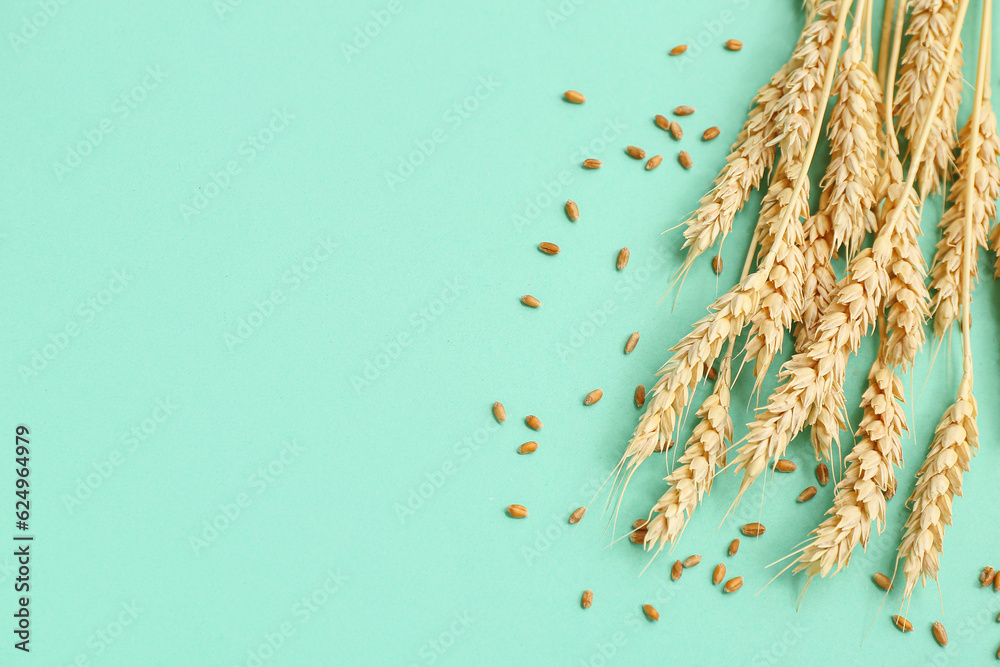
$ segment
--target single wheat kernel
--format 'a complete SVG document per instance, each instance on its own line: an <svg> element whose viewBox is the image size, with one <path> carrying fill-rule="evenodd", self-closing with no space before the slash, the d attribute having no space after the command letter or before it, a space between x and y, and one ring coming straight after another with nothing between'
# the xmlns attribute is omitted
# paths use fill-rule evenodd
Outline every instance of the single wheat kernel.
<svg viewBox="0 0 1000 667"><path fill-rule="evenodd" d="M532 308L538 308L540 305L540 301L535 297L531 295L524 295L520 298L523 304Z"/></svg>
<svg viewBox="0 0 1000 667"><path fill-rule="evenodd" d="M512 504L507 507L507 511L510 516L514 518L524 518L528 516L528 510L524 506L516 504Z"/></svg>
<svg viewBox="0 0 1000 667"><path fill-rule="evenodd" d="M735 51L742 50L743 44L740 40L734 39L730 39L724 44L728 50Z"/></svg>
<svg viewBox="0 0 1000 667"><path fill-rule="evenodd" d="M677 121L672 121L670 125L670 132L674 139L680 141L683 137L683 131L681 126Z"/></svg>
<svg viewBox="0 0 1000 667"><path fill-rule="evenodd" d="M689 169L693 166L693 162L691 157L687 152L682 150L678 155L678 161L685 169Z"/></svg>
<svg viewBox="0 0 1000 667"><path fill-rule="evenodd" d="M528 441L519 446L517 450L518 454L528 454L532 453L536 451L539 445L536 441Z"/></svg>
<svg viewBox="0 0 1000 667"><path fill-rule="evenodd" d="M693 114L695 111L695 107L685 105L681 105L674 109L673 113L678 116L685 116Z"/></svg>
<svg viewBox="0 0 1000 667"><path fill-rule="evenodd" d="M904 632L908 632L912 631L912 623L905 618L899 615L895 615L892 617L894 625L902 631Z"/></svg>
<svg viewBox="0 0 1000 667"><path fill-rule="evenodd" d="M645 529L648 527L649 521L648 519L638 519L633 522L632 527L638 530Z"/></svg>
<svg viewBox="0 0 1000 667"><path fill-rule="evenodd" d="M554 255L558 254L561 250L558 245L548 242L541 242L538 247L540 251L549 255Z"/></svg>
<svg viewBox="0 0 1000 667"><path fill-rule="evenodd" d="M623 247L619 252L617 258L616 265L618 270L624 270L627 265L629 260L630 254L628 247Z"/></svg>
<svg viewBox="0 0 1000 667"><path fill-rule="evenodd" d="M660 617L658 611L652 605L648 604L643 604L643 610L644 614L652 621L658 621Z"/></svg>
<svg viewBox="0 0 1000 667"><path fill-rule="evenodd" d="M743 583L743 576L738 576L734 578L727 581L724 587L724 593L732 593L738 590L742 587Z"/></svg>
<svg viewBox="0 0 1000 667"><path fill-rule="evenodd" d="M588 158L583 161L583 166L588 169L597 169L602 166L602 162L598 159Z"/></svg>
<svg viewBox="0 0 1000 667"><path fill-rule="evenodd" d="M826 464L821 462L817 465L816 470L816 477L818 481L821 486L825 486L829 481L829 470Z"/></svg>
<svg viewBox="0 0 1000 667"><path fill-rule="evenodd" d="M948 642L948 638L947 633L942 623L935 621L933 625L933 634L940 646L947 646Z"/></svg>
<svg viewBox="0 0 1000 667"><path fill-rule="evenodd" d="M564 96L567 101L574 104L582 104L586 101L586 97L582 93L572 90L564 92Z"/></svg>
<svg viewBox="0 0 1000 667"><path fill-rule="evenodd" d="M994 590L996 591L1000 591L1000 575L995 575L994 580Z"/></svg>
<svg viewBox="0 0 1000 667"><path fill-rule="evenodd" d="M803 490L799 495L796 502L805 502L811 499L816 495L817 491L817 487L811 486Z"/></svg>
<svg viewBox="0 0 1000 667"><path fill-rule="evenodd" d="M625 354L629 354L634 350L636 346L640 336L638 331L632 333L626 343L624 350ZM644 386L643 388L643 396L645 393ZM643 385L638 385L641 387ZM637 390L638 393L638 387Z"/></svg>
<svg viewBox="0 0 1000 667"><path fill-rule="evenodd" d="M645 169L648 170L652 170L659 166L662 161L662 155L655 155L646 162Z"/></svg>
<svg viewBox="0 0 1000 667"><path fill-rule="evenodd" d="M712 265L713 271L717 274L721 274L723 267L723 260L720 255L716 255L712 260Z"/></svg>
<svg viewBox="0 0 1000 667"><path fill-rule="evenodd" d="M630 534L630 541L636 544L643 544L646 538L647 530L645 529L642 529L634 531Z"/></svg>
<svg viewBox="0 0 1000 667"><path fill-rule="evenodd" d="M586 511L586 507L579 507L571 514L569 519L569 523L574 524L578 523L583 517Z"/></svg>
<svg viewBox="0 0 1000 667"><path fill-rule="evenodd" d="M645 159L646 155L645 151L638 147L629 145L626 149L626 153L631 157L638 160L641 159Z"/></svg>
<svg viewBox="0 0 1000 667"><path fill-rule="evenodd" d="M593 600L593 591L588 589L583 594L581 600L581 606L585 609L589 608L592 604Z"/></svg>
<svg viewBox="0 0 1000 667"><path fill-rule="evenodd" d="M779 459L775 465L775 469L779 472L785 473L794 472L797 468L796 464L790 460L784 459Z"/></svg>
<svg viewBox="0 0 1000 667"><path fill-rule="evenodd" d="M744 524L741 529L744 535L756 537L765 533L766 529L764 525L756 522Z"/></svg>
<svg viewBox="0 0 1000 667"><path fill-rule="evenodd" d="M600 389L595 389L587 394L584 401L584 405L593 405L601 399L603 395L603 391Z"/></svg>
<svg viewBox="0 0 1000 667"><path fill-rule="evenodd" d="M688 46L685 44L681 44L674 47L669 51L669 55L674 56L680 55L687 51Z"/></svg>
<svg viewBox="0 0 1000 667"><path fill-rule="evenodd" d="M715 381L717 378L717 372L715 368L711 366L706 365L705 374L707 378L711 381Z"/></svg>
<svg viewBox="0 0 1000 667"><path fill-rule="evenodd" d="M566 214L570 221L578 221L580 216L578 205L572 200L567 200L565 207Z"/></svg>
<svg viewBox="0 0 1000 667"><path fill-rule="evenodd" d="M525 418L526 425L535 430L542 430L542 423L538 417L534 415L530 415Z"/></svg>
<svg viewBox="0 0 1000 667"><path fill-rule="evenodd" d="M992 585L994 581L996 574L994 568L987 566L982 571L980 575L980 580L981 586L986 587Z"/></svg>
<svg viewBox="0 0 1000 667"><path fill-rule="evenodd" d="M506 420L506 415L504 405L498 401L493 404L493 413L496 419L500 423L504 423Z"/></svg>
<svg viewBox="0 0 1000 667"><path fill-rule="evenodd" d="M891 581L888 576L880 572L876 572L873 576L873 580L878 586L884 590L892 590L893 586Z"/></svg>
<svg viewBox="0 0 1000 667"><path fill-rule="evenodd" d="M692 555L683 561L683 567L686 568L694 567L700 563L702 558L700 555Z"/></svg>
<svg viewBox="0 0 1000 667"><path fill-rule="evenodd" d="M638 384L636 388L634 395L634 399L637 407L640 408L644 406L646 395L645 388L643 384Z"/></svg>
<svg viewBox="0 0 1000 667"><path fill-rule="evenodd" d="M739 538L735 538L730 544L728 550L728 554L731 556L735 555L738 551L740 546L740 542Z"/></svg>
<svg viewBox="0 0 1000 667"><path fill-rule="evenodd" d="M703 141L710 141L719 136L721 130L716 126L712 126L704 131L702 137Z"/></svg>
<svg viewBox="0 0 1000 667"><path fill-rule="evenodd" d="M717 585L722 582L725 577L726 572L726 568L724 564L720 563L715 567L713 574L713 584Z"/></svg>
<svg viewBox="0 0 1000 667"><path fill-rule="evenodd" d="M658 114L654 116L654 121L657 126L661 129L665 131L670 131L671 127L671 121L662 115Z"/></svg>
<svg viewBox="0 0 1000 667"><path fill-rule="evenodd" d="M674 581L679 580L682 575L683 571L683 564L679 559L673 565L671 571L671 577Z"/></svg>

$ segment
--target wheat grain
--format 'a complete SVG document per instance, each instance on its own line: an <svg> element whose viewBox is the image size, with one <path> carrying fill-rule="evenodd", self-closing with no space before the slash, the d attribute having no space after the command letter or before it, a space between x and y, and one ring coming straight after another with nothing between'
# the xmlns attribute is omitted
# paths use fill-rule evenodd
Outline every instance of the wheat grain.
<svg viewBox="0 0 1000 667"><path fill-rule="evenodd" d="M909 598L918 581L925 582L929 578L936 581L946 525L951 525L953 500L955 495L962 495L963 473L969 470L969 464L978 447L978 432L976 424L977 407L972 392L972 378L967 375L961 383L956 402L946 410L935 430L935 436L925 460L917 474L916 486L907 503L912 509L904 527L904 535L898 550L898 558L903 560L904 599Z"/></svg>
<svg viewBox="0 0 1000 667"><path fill-rule="evenodd" d="M932 193L938 190L950 164L955 143L955 127L962 86L962 60L960 44L949 59L947 46L956 13L955 0L909 0L911 15L906 32L910 38L900 63L894 115L898 117L898 126L910 144L914 144L923 126L931 125L927 141L927 159L921 164L918 177L922 193ZM947 76L942 103L933 114L928 114L934 83L943 75Z"/></svg>
<svg viewBox="0 0 1000 667"><path fill-rule="evenodd" d="M960 134L959 141L962 150L958 165L958 176L949 193L948 200L952 205L945 211L939 224L942 236L938 243L931 271L931 288L934 292L931 309L934 314L934 335L940 338L949 330L959 314L961 283L961 267L964 230L965 207L964 196L967 178L966 170L970 155L973 131L971 117ZM1000 191L1000 167L997 163L997 157L1000 152L1000 140L997 135L996 118L987 100L983 106L978 132L979 149L975 159L973 190L972 226L974 239L972 259L970 266L972 280L977 279L978 247L986 248L990 222L996 218L996 199ZM993 236L1000 239L1000 233L994 230ZM974 288L974 283L970 283L970 289Z"/></svg>

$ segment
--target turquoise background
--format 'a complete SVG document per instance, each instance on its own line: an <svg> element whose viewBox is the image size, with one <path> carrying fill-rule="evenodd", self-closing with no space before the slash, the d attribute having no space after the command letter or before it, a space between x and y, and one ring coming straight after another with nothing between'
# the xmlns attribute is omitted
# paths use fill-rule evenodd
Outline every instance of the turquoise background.
<svg viewBox="0 0 1000 667"><path fill-rule="evenodd" d="M832 581L813 581L800 612L793 607L803 579L786 575L756 596L781 559L823 519L834 485L800 506L794 497L814 480L807 436L789 450L800 470L756 485L736 514L718 526L735 488L734 476L724 475L671 556L663 553L640 578L649 557L625 539L608 548L600 499L573 529L565 517L589 500L617 461L639 415L631 399L636 383L650 385L669 348L740 272L757 198L727 241L722 278L698 261L676 305L660 300L680 259L680 223L718 171L755 92L788 56L803 19L797 0L615 3L590 0L285 3L258 0L176 3L17 1L2 3L2 242L4 335L0 403L10 446L0 475L4 512L13 532L14 428L28 425L32 444L32 652L20 654L5 626L0 663L50 665L418 665L791 664L835 658L851 664L968 664L992 659L1000 640L1000 598L977 585L981 566L997 565L998 289L987 279L974 295L975 348L983 446L956 506L942 561L941 589L918 590L908 614L917 630L904 636L891 626L897 592L876 619L882 596L869 577L891 571L907 496L936 422L958 387L958 336L941 352L930 376L927 351L913 372L915 428L886 532ZM617 536L662 493L663 464L650 460L628 488ZM651 121L681 103L696 106L679 145ZM12 547L0 557L0 611L10 625L15 602ZM760 517L769 531L730 559L723 555L740 524ZM719 561L747 579L743 591L727 597L709 583ZM872 353L868 344L848 372L849 405L857 406ZM622 152L629 143L665 157L651 173ZM670 564L694 552L703 564L671 583ZM743 436L748 374L735 390L737 437ZM940 202L926 209L924 249L930 257ZM941 618L950 632L949 650L936 646L929 627ZM560 208L568 196L580 203L581 221L570 224ZM514 522L502 510L513 502L528 506L530 518ZM663 619L653 626L640 617L642 603L655 603ZM494 400L504 401L510 419L499 427L489 411ZM632 251L627 271L615 271L615 254L626 244ZM596 386L606 392L600 404L584 408L581 398ZM583 107L560 100L569 87L589 96ZM693 46L686 57L670 59L665 51L682 41ZM633 329L643 338L628 358L621 349ZM540 240L563 246L557 258L536 251ZM522 424L530 412L545 422L537 435ZM531 457L514 454L530 438L542 445ZM591 155L606 162L596 173L578 166ZM525 292L543 300L537 311L518 303ZM695 159L689 172L676 162L681 147ZM746 42L739 54L721 48L729 37ZM712 124L723 131L713 143L698 138ZM580 610L580 594L593 588L594 607Z"/></svg>

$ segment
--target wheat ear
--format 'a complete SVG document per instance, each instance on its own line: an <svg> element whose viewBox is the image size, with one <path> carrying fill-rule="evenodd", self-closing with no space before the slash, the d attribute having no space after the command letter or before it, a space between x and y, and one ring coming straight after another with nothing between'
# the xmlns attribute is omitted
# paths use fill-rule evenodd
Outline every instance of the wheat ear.
<svg viewBox="0 0 1000 667"><path fill-rule="evenodd" d="M996 199L1000 191L1000 167L997 163L997 157L1000 152L1000 140L997 135L996 117L988 100L984 100L979 126L973 129L971 117L960 133L959 142L962 150L958 165L958 176L948 198L951 205L945 212L939 224L942 233L932 265L930 286L935 292L932 301L934 316L934 335L939 338L949 330L959 315L964 222L966 216L964 196L968 174L966 164L975 159L972 208L973 255L970 266L973 280L969 289L974 289L977 276L978 248L987 248L987 236L991 222L996 216ZM972 149L972 135L978 131L979 151L974 158L968 154ZM998 237L998 232L994 229L993 237Z"/></svg>
<svg viewBox="0 0 1000 667"><path fill-rule="evenodd" d="M904 399L902 383L880 351L868 375L869 385L862 398L863 416L856 434L859 440L847 458L848 465L843 478L837 485L833 506L827 513L829 517L810 533L813 537L796 560L795 572L805 571L809 578L819 575L824 577L848 565L853 550L859 544L866 548L873 523L881 533L885 522L886 499L894 494L896 485L894 467L902 464L901 436L907 429L903 407ZM887 341L883 331L882 342Z"/></svg>
<svg viewBox="0 0 1000 667"><path fill-rule="evenodd" d="M651 510L655 515L648 523L645 544L648 549L658 543L660 549L678 538L702 498L710 492L717 469L725 466L726 461L727 443L732 441L733 425L729 412L733 338L729 338L727 352L720 365L713 392L703 402L697 413L698 422L676 467L665 480L669 488Z"/></svg>
<svg viewBox="0 0 1000 667"><path fill-rule="evenodd" d="M935 431L935 436L926 459L917 475L917 484L907 503L912 509L904 528L904 535L898 551L898 557L903 560L904 600L910 597L918 581L936 580L945 529L951 522L953 497L962 494L962 479L978 446L978 433L976 424L977 406L971 391L971 376L963 380L956 401L944 414Z"/></svg>
<svg viewBox="0 0 1000 667"><path fill-rule="evenodd" d="M689 249L678 275L686 274L697 258L729 233L736 213L743 208L751 191L757 188L766 170L772 165L776 148L771 142L777 134L777 126L773 119L783 91L788 66L786 63L756 95L750 115L732 148L725 165L716 178L710 191L703 196L695 213L686 223L684 247Z"/></svg>
<svg viewBox="0 0 1000 667"><path fill-rule="evenodd" d="M802 218L808 218L808 179L804 180L798 191L794 191L794 184L803 167L799 161L788 163L783 159L775 172L775 177L762 203L758 226L760 234L760 259L774 250L774 259L758 295L758 310L753 314L745 348L744 363L755 360L754 373L758 387L765 376L772 360L781 350L784 334L800 316L803 302L802 288L804 271ZM789 223L785 225L783 243L777 244L778 222L784 214L789 217Z"/></svg>
<svg viewBox="0 0 1000 667"><path fill-rule="evenodd" d="M962 87L962 58L960 44L951 57L947 56L947 46L956 11L954 0L909 0L911 16L907 31L910 38L901 60L895 111L899 127L912 145L925 123L930 123L931 131L928 139L927 154L918 177L922 195L938 191L951 163L956 139L955 128ZM934 114L928 116L926 111L932 92L928 82L936 82L943 73L948 78L943 102Z"/></svg>
<svg viewBox="0 0 1000 667"><path fill-rule="evenodd" d="M849 259L860 249L866 230L874 228L875 185L879 175L880 162L878 153L880 120L878 106L881 102L881 92L869 64L862 58L861 22L856 19L848 38L848 45L841 57L840 70L834 85L834 93L839 98L831 113L828 129L830 144L830 161L821 184L826 195L827 211L833 228L833 249L844 247Z"/></svg>

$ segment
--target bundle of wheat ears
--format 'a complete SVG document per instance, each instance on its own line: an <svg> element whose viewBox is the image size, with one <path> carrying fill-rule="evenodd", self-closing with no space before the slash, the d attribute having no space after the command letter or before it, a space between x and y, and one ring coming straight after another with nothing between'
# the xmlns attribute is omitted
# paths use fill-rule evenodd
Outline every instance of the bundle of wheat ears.
<svg viewBox="0 0 1000 667"><path fill-rule="evenodd" d="M812 532L789 566L807 578L832 575L848 564L856 546L866 547L873 527L884 530L886 502L897 491L896 468L902 464L901 440L907 427L903 381L925 341L926 320L933 315L933 336L940 341L957 321L962 337L962 376L957 396L941 419L907 505L911 510L898 548L897 575L904 579L903 600L909 600L918 581L936 580L946 525L951 523L951 506L978 446L969 307L980 246L1000 251L1000 225L991 230L1000 183L1000 145L989 89L991 0L983 0L972 112L961 132L955 131L963 89L961 35L969 0L888 0L882 24L879 54L873 48L873 0L806 2L807 22L789 59L760 91L725 165L683 231L687 255L676 279L684 277L696 258L724 240L752 190L768 182L740 282L712 303L707 314L672 348L616 472L623 491L639 465L656 452L671 451L694 393L710 367L720 362L713 390L695 413L697 423L667 479L667 488L650 513L644 547L657 552L675 543L726 461L742 476L733 507L767 469L776 465L795 436L808 426L817 461L831 460L848 423L844 390L846 366L865 335L877 336L878 350L861 403L863 415L826 519ZM776 355L780 355L786 331L794 336L794 354L778 371L778 386L750 419L746 436L734 444L730 397L736 341L745 333L741 364L753 370L757 393ZM918 243L924 198L947 191L928 287L926 265ZM809 172L828 113L829 164L819 184L818 208L811 209ZM830 259L841 256L848 262L839 280Z"/></svg>

